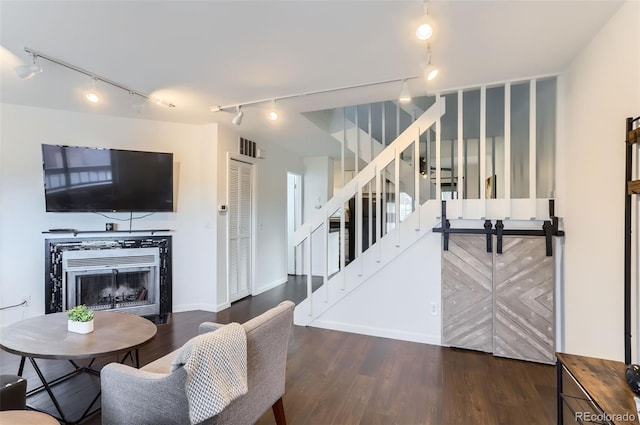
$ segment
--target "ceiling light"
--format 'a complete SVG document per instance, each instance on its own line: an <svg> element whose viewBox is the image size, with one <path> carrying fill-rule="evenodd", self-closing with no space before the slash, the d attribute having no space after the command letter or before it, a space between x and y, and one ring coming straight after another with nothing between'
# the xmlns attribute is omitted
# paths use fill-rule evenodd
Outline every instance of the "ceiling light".
<svg viewBox="0 0 640 425"><path fill-rule="evenodd" d="M431 38L433 34L433 26L430 18L428 14L428 2L423 2L424 12L424 16L420 24L416 30L416 35L418 39L423 40L427 40Z"/></svg>
<svg viewBox="0 0 640 425"><path fill-rule="evenodd" d="M403 80L402 82L400 95L399 98L399 102L402 103L408 103L412 100L407 81Z"/></svg>
<svg viewBox="0 0 640 425"><path fill-rule="evenodd" d="M86 100L87 100L91 103L95 104L100 102L100 96L98 92L94 90L91 90L85 93L85 95Z"/></svg>
<svg viewBox="0 0 640 425"><path fill-rule="evenodd" d="M20 79L28 79L32 77L36 74L42 72L43 70L36 62L37 56L32 54L32 65L20 65L15 68L16 73Z"/></svg>
<svg viewBox="0 0 640 425"><path fill-rule="evenodd" d="M232 122L233 124L238 126L241 125L242 120L244 113L245 112L241 111L241 107L239 104L237 107L237 113L235 117L233 118Z"/></svg>
<svg viewBox="0 0 640 425"><path fill-rule="evenodd" d="M424 73L424 77L427 81L431 81L435 79L438 76L439 72L438 68L437 68L433 65L430 64L425 68Z"/></svg>
<svg viewBox="0 0 640 425"><path fill-rule="evenodd" d="M424 22L417 28L416 32L416 36L421 40L428 40L433 34L433 28L429 23L425 22Z"/></svg>
<svg viewBox="0 0 640 425"><path fill-rule="evenodd" d="M172 104L172 103L164 99L158 98L152 98L153 102L158 105L170 108L176 106Z"/></svg>
<svg viewBox="0 0 640 425"><path fill-rule="evenodd" d="M101 96L96 87L97 83L95 78L93 79L94 85L94 87L84 93L85 99L92 104L96 104L100 103L101 99Z"/></svg>
<svg viewBox="0 0 640 425"><path fill-rule="evenodd" d="M23 65L16 67L16 72L19 77L23 79L27 79L38 73L42 72L42 68L36 64L36 59L43 59L56 64L85 75L94 80L94 89L83 93L86 99L93 104L100 103L100 93L95 88L95 81L100 81L125 91L133 95L136 95L146 99L151 99L150 95L130 88L124 85L64 61L34 50L28 47L23 49L33 57L33 64L29 66ZM171 108L176 106L169 101L162 99L155 99L154 97L153 101L159 104Z"/></svg>
<svg viewBox="0 0 640 425"><path fill-rule="evenodd" d="M427 81L432 81L438 76L439 72L438 68L431 64L431 53L430 46L428 46L427 55L428 55L426 65L422 68L424 68L424 73L423 71L424 79Z"/></svg>
<svg viewBox="0 0 640 425"><path fill-rule="evenodd" d="M353 89L400 82L407 82L411 80L423 78L420 75L412 76L365 83L348 86L343 86L335 88L311 91L302 93L284 95L274 98L262 99L247 101L240 104L221 105L209 106L210 112L218 112L235 110L236 114L232 121L236 125L240 125L244 114L241 110L242 105L244 107L253 105L271 103L271 107L268 112L267 117L271 120L279 119L279 115L274 102L301 97L306 97L317 94L323 94ZM407 93L407 97L411 99L410 93Z"/></svg>
<svg viewBox="0 0 640 425"><path fill-rule="evenodd" d="M274 121L276 121L277 120L279 116L278 112L275 107L275 98L272 102L272 106L270 111L268 114L268 116L269 120Z"/></svg>

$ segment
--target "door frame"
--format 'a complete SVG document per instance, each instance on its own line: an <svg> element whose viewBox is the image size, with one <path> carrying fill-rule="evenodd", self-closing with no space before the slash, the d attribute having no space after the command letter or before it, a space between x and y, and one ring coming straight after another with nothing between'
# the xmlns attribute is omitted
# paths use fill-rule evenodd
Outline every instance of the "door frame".
<svg viewBox="0 0 640 425"><path fill-rule="evenodd" d="M251 213L251 236L250 240L251 246L250 274L249 285L249 295L254 295L256 263L257 227L257 193L256 186L257 162L255 158L233 153L227 152L226 169L226 206L230 204L229 184L230 178L230 168L232 161L240 162L251 166L251 195L252 199L251 204L252 208ZM225 266L226 270L225 274L226 278L226 297L227 305L231 305L230 294L230 247L229 214L225 214L225 251L226 262Z"/></svg>
<svg viewBox="0 0 640 425"><path fill-rule="evenodd" d="M294 275L302 274L302 254L300 246L296 247L292 244L294 232L302 225L302 198L303 194L302 179L302 175L288 171L287 174L287 228L288 238L287 245L287 275ZM294 179L295 188L290 187L290 178ZM289 199L293 194L293 200Z"/></svg>

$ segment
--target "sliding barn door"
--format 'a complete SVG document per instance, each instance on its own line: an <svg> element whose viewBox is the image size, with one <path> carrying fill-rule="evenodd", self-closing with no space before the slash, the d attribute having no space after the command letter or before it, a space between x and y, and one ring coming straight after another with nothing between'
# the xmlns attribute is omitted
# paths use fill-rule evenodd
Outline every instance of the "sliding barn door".
<svg viewBox="0 0 640 425"><path fill-rule="evenodd" d="M555 362L554 351L555 328L554 305L554 257L546 257L545 238L539 237L505 236L503 240L503 254L495 255L495 280L494 284L495 306L495 326L494 355L550 363Z"/></svg>
<svg viewBox="0 0 640 425"><path fill-rule="evenodd" d="M443 328L442 343L449 346L491 352L493 347L493 300L492 291L493 281L492 254L486 252L486 238L482 235L449 235L449 250L443 252L442 301Z"/></svg>
<svg viewBox="0 0 640 425"><path fill-rule="evenodd" d="M229 168L229 206L228 210L229 256L229 301L232 302L251 294L252 236L252 166L242 162L231 160Z"/></svg>

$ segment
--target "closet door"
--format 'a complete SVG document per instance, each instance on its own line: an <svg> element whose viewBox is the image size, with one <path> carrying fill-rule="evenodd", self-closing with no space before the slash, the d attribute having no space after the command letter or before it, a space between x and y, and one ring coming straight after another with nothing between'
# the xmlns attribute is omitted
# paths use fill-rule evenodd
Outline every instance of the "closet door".
<svg viewBox="0 0 640 425"><path fill-rule="evenodd" d="M449 251L443 251L442 294L442 315L443 319L442 340L443 345L476 350L491 352L493 347L493 337L492 254L486 252L486 238L482 235L461 235L452 234L449 238Z"/></svg>
<svg viewBox="0 0 640 425"><path fill-rule="evenodd" d="M251 294L252 236L252 166L242 162L231 160L229 167L229 207L228 211L229 257L229 299L231 303Z"/></svg>
<svg viewBox="0 0 640 425"><path fill-rule="evenodd" d="M494 326L495 331L494 346L494 354L500 356L549 363L555 363L554 352L555 341L554 324L554 257L546 257L545 238L536 237L505 236L503 240L503 254L496 254L494 278L495 313Z"/></svg>

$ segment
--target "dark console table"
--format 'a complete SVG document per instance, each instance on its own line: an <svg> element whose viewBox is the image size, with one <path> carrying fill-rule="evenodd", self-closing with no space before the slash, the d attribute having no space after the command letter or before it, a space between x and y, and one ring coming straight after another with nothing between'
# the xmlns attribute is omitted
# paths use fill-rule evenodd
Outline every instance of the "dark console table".
<svg viewBox="0 0 640 425"><path fill-rule="evenodd" d="M556 353L557 361L557 378L558 424L639 424L634 395L627 383L625 377L626 364L621 362L561 353Z"/></svg>

